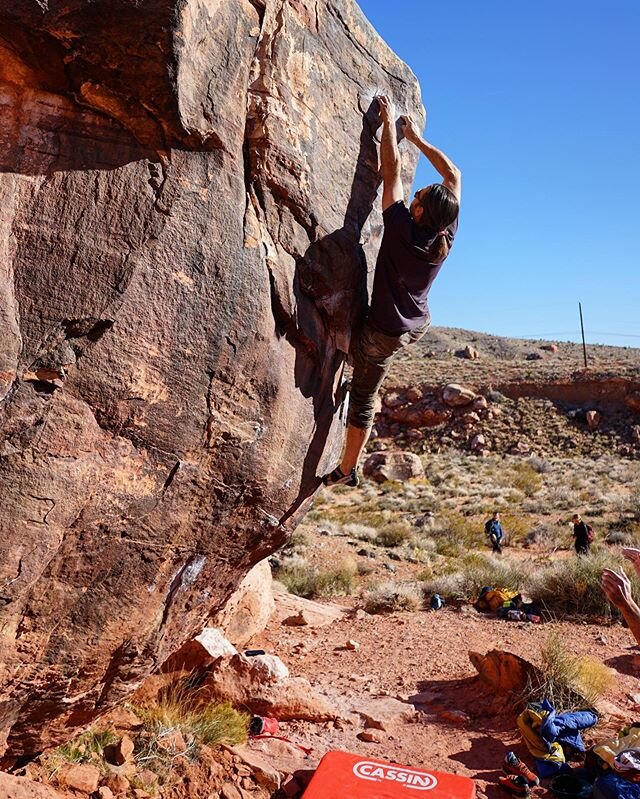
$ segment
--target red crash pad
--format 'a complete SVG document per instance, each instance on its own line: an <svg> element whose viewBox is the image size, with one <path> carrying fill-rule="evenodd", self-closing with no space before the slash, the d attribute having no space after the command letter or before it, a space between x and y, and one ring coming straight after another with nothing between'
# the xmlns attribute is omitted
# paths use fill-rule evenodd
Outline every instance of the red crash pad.
<svg viewBox="0 0 640 799"><path fill-rule="evenodd" d="M476 799L475 783L470 778L394 764L372 758L336 751L332 751L323 757L302 799L411 799L421 797L425 799Z"/></svg>

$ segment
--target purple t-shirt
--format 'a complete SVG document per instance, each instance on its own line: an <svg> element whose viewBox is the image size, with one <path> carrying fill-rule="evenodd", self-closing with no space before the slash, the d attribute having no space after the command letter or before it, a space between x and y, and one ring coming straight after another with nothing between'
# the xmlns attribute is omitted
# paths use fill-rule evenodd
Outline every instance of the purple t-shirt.
<svg viewBox="0 0 640 799"><path fill-rule="evenodd" d="M427 253L437 236L416 226L404 201L398 201L383 211L384 233L377 260L368 321L375 328L383 333L394 336L415 330L431 320L426 296L444 261L437 263L432 261ZM451 248L458 226L457 219L446 230L447 240Z"/></svg>

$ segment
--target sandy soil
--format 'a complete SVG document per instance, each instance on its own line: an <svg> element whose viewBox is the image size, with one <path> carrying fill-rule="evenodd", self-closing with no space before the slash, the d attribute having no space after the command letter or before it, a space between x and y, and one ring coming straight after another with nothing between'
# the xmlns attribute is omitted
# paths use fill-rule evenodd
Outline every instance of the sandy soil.
<svg viewBox="0 0 640 799"><path fill-rule="evenodd" d="M638 710L628 695L637 692L637 658L628 631L617 624L610 626L567 622L539 625L512 623L470 612L457 612L449 608L436 612L400 613L382 616L353 617L321 629L289 628L273 622L257 643L285 659L294 674L305 676L340 707L374 696L388 695L404 700L425 690L434 695L434 704L422 706L415 722L396 726L384 733L380 743L367 743L357 739L363 724L314 724L299 722L284 725L284 734L315 749L311 766L329 749L339 749L378 757L401 763L470 776L477 781L479 798L493 799L506 795L497 784L502 758L510 748L532 763L518 735L513 712L496 717L487 714L479 697L475 671L468 659L469 649L484 653L494 648L504 649L534 660L550 630L558 631L575 653L594 655L616 670L616 686L607 697L632 719ZM464 711L469 720L455 723L443 718L443 710ZM356 652L343 647L350 638L360 645ZM586 737L595 740L605 734L604 728Z"/></svg>

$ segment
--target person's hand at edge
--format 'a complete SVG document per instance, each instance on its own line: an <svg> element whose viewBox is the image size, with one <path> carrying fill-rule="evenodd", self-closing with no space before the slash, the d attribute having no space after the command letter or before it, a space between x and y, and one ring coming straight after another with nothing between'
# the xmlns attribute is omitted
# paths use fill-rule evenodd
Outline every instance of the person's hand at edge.
<svg viewBox="0 0 640 799"><path fill-rule="evenodd" d="M626 547L622 547L622 554L625 558L631 562L637 574L640 578L640 548Z"/></svg>
<svg viewBox="0 0 640 799"><path fill-rule="evenodd" d="M616 607L620 609L627 608L632 604L631 584L624 570L621 567L620 572L610 569L604 569L602 576L601 583L602 588L609 601Z"/></svg>
<svg viewBox="0 0 640 799"><path fill-rule="evenodd" d="M408 115L401 115L400 120L402 124L402 132L405 138L410 142L414 143L421 138L421 133L412 117Z"/></svg>

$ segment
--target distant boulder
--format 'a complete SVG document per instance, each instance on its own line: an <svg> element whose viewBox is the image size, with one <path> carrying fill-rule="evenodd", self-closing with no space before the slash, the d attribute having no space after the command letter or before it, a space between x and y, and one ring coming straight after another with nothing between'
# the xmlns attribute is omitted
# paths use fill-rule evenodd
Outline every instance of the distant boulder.
<svg viewBox="0 0 640 799"><path fill-rule="evenodd" d="M403 481L414 478L424 478L425 474L420 458L415 453L396 451L394 452L376 452L369 456L362 467L364 476L379 483L389 480Z"/></svg>
<svg viewBox="0 0 640 799"><path fill-rule="evenodd" d="M442 398L445 404L451 407L454 407L468 405L476 399L476 393L469 388L459 384L452 383L449 384L443 389Z"/></svg>
<svg viewBox="0 0 640 799"><path fill-rule="evenodd" d="M479 359L480 355L479 351L475 348L468 344L464 349L459 350L454 354L458 357L463 358L470 360L475 360Z"/></svg>

